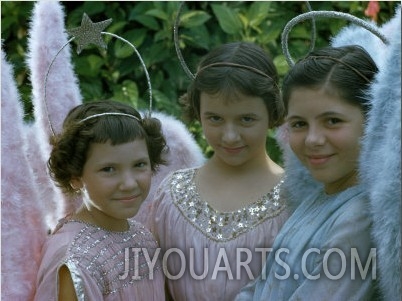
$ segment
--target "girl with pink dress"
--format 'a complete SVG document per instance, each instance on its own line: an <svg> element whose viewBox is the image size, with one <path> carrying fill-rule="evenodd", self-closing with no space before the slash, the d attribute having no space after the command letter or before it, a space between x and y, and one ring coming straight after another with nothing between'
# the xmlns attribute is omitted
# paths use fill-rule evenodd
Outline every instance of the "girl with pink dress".
<svg viewBox="0 0 402 301"><path fill-rule="evenodd" d="M64 122L62 132L52 138L52 150L48 164L51 177L65 193L82 195L83 204L75 213L62 220L44 244L42 260L39 270L35 300L152 300L159 301L165 299L163 270L159 256L160 250L152 234L141 224L130 219L137 213L150 188L152 172L163 162L161 155L166 145L159 120L149 117L143 118L134 108L118 102L108 101L98 101L79 105L70 111Z"/></svg>
<svg viewBox="0 0 402 301"><path fill-rule="evenodd" d="M284 113L280 97L277 72L274 65L263 49L253 43L236 42L223 45L209 53L202 61L186 95L181 100L191 121L200 121L206 140L215 153L203 166L176 171L165 178L155 196L153 207L153 231L162 249L168 290L173 300L233 300L242 287L260 274L263 264L276 235L289 215L282 190L283 169L268 156L266 148L268 130L281 124Z"/></svg>

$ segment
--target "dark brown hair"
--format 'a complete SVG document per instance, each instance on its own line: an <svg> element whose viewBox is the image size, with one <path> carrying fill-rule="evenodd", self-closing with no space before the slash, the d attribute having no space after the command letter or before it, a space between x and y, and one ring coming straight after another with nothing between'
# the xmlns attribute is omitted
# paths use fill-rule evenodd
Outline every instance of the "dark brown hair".
<svg viewBox="0 0 402 301"><path fill-rule="evenodd" d="M275 66L270 58L263 49L255 44L247 42L232 42L221 46L213 50L203 58L198 67L198 71L194 79L188 88L187 93L181 97L180 101L184 109L184 117L188 121L200 120L200 95L202 92L210 94L221 94L230 98L234 93L239 92L246 95L261 97L265 103L268 113L270 128L280 125L283 121L284 115L284 110L278 85L278 75ZM235 65L241 65L241 67Z"/></svg>
<svg viewBox="0 0 402 301"><path fill-rule="evenodd" d="M339 47L326 47L309 53L305 58L298 61L285 77L282 88L283 94L283 100L287 112L289 99L293 90L300 87L317 89L326 87L325 88L328 93L335 93L340 97L348 102L361 108L363 113L366 114L370 107L369 99L366 94L369 86L378 70L376 64L367 52L362 47L354 45Z"/></svg>
<svg viewBox="0 0 402 301"><path fill-rule="evenodd" d="M166 147L166 143L161 128L161 124L159 120L154 118L142 118L139 112L130 106L116 101L96 101L86 103L73 108L69 113L63 123L63 128L61 133L51 138L52 149L48 163L48 167L52 178L56 183L65 193L72 194L74 191L70 184L72 177L81 177L89 148L92 143L105 143L109 141L112 145L116 145L133 141L137 139L145 139L147 147L152 170L155 171L159 164L163 164L162 153ZM111 112L128 114L137 117L110 115L93 118L81 122L84 118L98 114Z"/></svg>

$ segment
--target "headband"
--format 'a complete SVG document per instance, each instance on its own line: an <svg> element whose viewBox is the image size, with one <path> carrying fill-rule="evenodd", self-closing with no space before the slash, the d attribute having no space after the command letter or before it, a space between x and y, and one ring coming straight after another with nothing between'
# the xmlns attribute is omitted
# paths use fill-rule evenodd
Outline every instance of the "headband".
<svg viewBox="0 0 402 301"><path fill-rule="evenodd" d="M260 70L250 66L246 65L239 64L235 63L227 62L217 62L205 66L199 69L195 75L194 79L204 70L211 67L221 66L224 67L235 67L248 70L263 76L273 81L273 79L268 75Z"/></svg>
<svg viewBox="0 0 402 301"><path fill-rule="evenodd" d="M124 113L116 112L104 112L106 113L101 113L88 116L79 121L78 123L83 123L86 121L91 119L100 117L105 116L126 116L134 119L138 121L139 122L141 122L141 119L133 115Z"/></svg>
<svg viewBox="0 0 402 301"><path fill-rule="evenodd" d="M370 83L370 80L360 72L360 71L349 64L345 62L340 59L329 56L310 56L303 59L300 62L311 59L313 60L318 59L328 59L334 61L343 65L347 67L353 71L367 82Z"/></svg>

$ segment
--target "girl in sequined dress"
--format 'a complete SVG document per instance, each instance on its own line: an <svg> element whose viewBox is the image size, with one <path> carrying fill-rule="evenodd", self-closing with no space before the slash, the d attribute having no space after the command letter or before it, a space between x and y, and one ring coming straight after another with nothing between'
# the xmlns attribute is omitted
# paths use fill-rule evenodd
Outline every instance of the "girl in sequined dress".
<svg viewBox="0 0 402 301"><path fill-rule="evenodd" d="M358 46L345 46L341 47L329 47L311 52L303 59L299 60L284 79L283 88L283 97L287 111L287 120L289 131L289 145L295 156L285 155L287 178L286 187L292 187L293 191L289 192L289 203L294 205L295 210L287 221L278 235L261 275L255 282L245 287L237 297L235 301L262 300L286 301L291 300L321 301L326 300L378 300L376 294L376 256L375 247L371 234L372 220L370 216L368 189L362 184L358 174L361 146L367 115L371 106L367 91L378 70L376 64L365 50ZM303 170L309 171L303 179L311 185L301 185Z"/></svg>
<svg viewBox="0 0 402 301"><path fill-rule="evenodd" d="M62 220L47 240L43 248L42 262L38 274L35 300L165 300L164 277L159 256L160 249L152 234L141 224L131 219L136 213L149 191L152 173L162 161L161 154L166 145L159 121L153 118L144 118L133 108L118 102L100 101L80 105L70 111L64 122L62 133L51 138L53 147L48 164L52 178L67 194L81 194L84 203L74 214Z"/></svg>
<svg viewBox="0 0 402 301"><path fill-rule="evenodd" d="M266 153L267 131L282 123L283 109L280 97L277 72L271 60L258 45L244 42L236 42L223 45L212 51L201 61L196 76L182 100L190 121L200 121L206 139L215 153L203 166L176 171L163 181L156 195L153 207L154 221L153 230L162 249L167 266L165 273L171 298L175 300L233 300L240 288L259 275L269 248L288 215L282 194L283 170Z"/></svg>

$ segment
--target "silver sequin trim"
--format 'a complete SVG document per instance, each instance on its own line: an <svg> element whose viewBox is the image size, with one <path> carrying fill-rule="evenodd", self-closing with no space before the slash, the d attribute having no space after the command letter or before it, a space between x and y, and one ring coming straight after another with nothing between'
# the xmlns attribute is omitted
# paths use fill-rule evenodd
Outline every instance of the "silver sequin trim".
<svg viewBox="0 0 402 301"><path fill-rule="evenodd" d="M71 244L65 263L69 268L72 273L75 287L80 296L83 296L84 289L79 269L84 270L94 278L99 288L104 296L115 293L121 289L130 285L135 285L143 279L150 277L150 273L154 274L162 272L162 268L160 261L153 267L153 271L150 271L151 262L142 251L137 253L135 258L131 248L146 248L151 261L158 248L157 244L150 232L141 225L133 221L130 221L130 230L125 232L117 232L107 231L98 227L79 221L70 220L69 222L78 222L85 225L77 234ZM129 256L129 268L128 277L120 280L119 276L124 274L125 266L125 251L128 247L130 251ZM137 278L133 279L134 274Z"/></svg>
<svg viewBox="0 0 402 301"><path fill-rule="evenodd" d="M232 212L221 212L217 211L206 202L202 201L198 193L194 179L196 169L189 169L175 172L171 177L170 186L173 199L173 202L187 220L209 238L215 241L222 242L232 240L244 233L250 231L263 222L280 214L286 208L286 204L280 194L280 190L283 180L280 181L269 193L258 200L239 210Z"/></svg>

